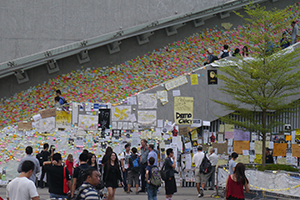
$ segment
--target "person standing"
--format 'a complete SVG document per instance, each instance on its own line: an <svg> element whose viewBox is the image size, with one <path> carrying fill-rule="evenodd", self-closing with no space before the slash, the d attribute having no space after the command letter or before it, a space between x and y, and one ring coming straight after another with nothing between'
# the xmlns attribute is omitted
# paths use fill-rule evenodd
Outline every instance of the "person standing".
<svg viewBox="0 0 300 200"><path fill-rule="evenodd" d="M65 180L66 178L68 187L71 188L71 177L69 171L66 167L62 166L62 158L60 153L55 153L53 156L53 161L47 161L43 163L43 164L48 175L48 178L50 198L68 198L68 194L64 192L64 178Z"/></svg>
<svg viewBox="0 0 300 200"><path fill-rule="evenodd" d="M43 150L37 155L37 158L40 162L40 166L42 167L41 171L42 171L40 178L39 186L42 188L44 188L44 181L45 183L44 179L46 172L43 166L43 162L48 161L49 161L49 159L51 155L49 151L48 152L49 146L48 142L47 144L46 142L43 146Z"/></svg>
<svg viewBox="0 0 300 200"><path fill-rule="evenodd" d="M87 164L88 164L92 167L96 169L98 172L99 170L98 163L97 162L96 155L92 153L89 153L88 156L88 160Z"/></svg>
<svg viewBox="0 0 300 200"><path fill-rule="evenodd" d="M193 157L192 162L195 166L195 178L196 186L198 193L198 197L200 197L204 196L204 189L206 181L206 175L202 173L200 173L200 166L205 155L202 151L202 146L198 146L197 148L197 152ZM201 184L201 188L200 186Z"/></svg>
<svg viewBox="0 0 300 200"><path fill-rule="evenodd" d="M35 168L35 164L31 161L29 160L25 160L22 165L21 168L21 174L10 182L9 183L6 188L6 194L7 200L40 200L39 193L38 195L37 190L33 182L29 179L32 175Z"/></svg>
<svg viewBox="0 0 300 200"><path fill-rule="evenodd" d="M79 191L81 191L80 194L80 200L100 200L101 198L101 196L99 192L97 191L96 186L100 184L100 174L95 168L91 168L87 170L85 174L85 179L84 183L80 186Z"/></svg>
<svg viewBox="0 0 300 200"><path fill-rule="evenodd" d="M291 25L292 29L290 32L290 30L286 30L291 36L291 45L292 45L298 42L298 36L299 38L298 31L299 31L298 28L299 30L297 23L296 25L296 21L292 21Z"/></svg>
<svg viewBox="0 0 300 200"><path fill-rule="evenodd" d="M128 142L125 146L125 152L122 152L120 156L121 163L123 176L123 183L124 191L127 192L128 190L127 180L128 174L129 161L130 155L130 147L131 147L129 143Z"/></svg>
<svg viewBox="0 0 300 200"><path fill-rule="evenodd" d="M112 152L109 158L107 163L104 166L104 181L108 191L108 199L106 200L114 200L115 198L115 193L116 189L118 186L118 181L122 181L121 173L119 163L117 156L118 155L114 152Z"/></svg>
<svg viewBox="0 0 300 200"><path fill-rule="evenodd" d="M79 159L80 165L74 169L73 178L73 182L71 190L71 197L73 197L73 195L76 189L80 187L83 182L80 183L80 180L78 180L79 178L81 179L80 175L80 171L86 170L91 167L87 163L88 157L88 153L81 153L79 157Z"/></svg>
<svg viewBox="0 0 300 200"><path fill-rule="evenodd" d="M247 194L248 193L250 189L249 182L245 175L245 165L241 163L238 163L235 168L234 173L234 174L229 175L226 182L225 192L225 196L227 200L241 200L245 199L244 194L244 187Z"/></svg>
<svg viewBox="0 0 300 200"><path fill-rule="evenodd" d="M210 178L211 180L211 187L208 189L213 190L214 190L215 184L215 171L218 160L218 156L216 155L215 150L216 149L212 148L210 150L210 156L209 154L208 158L211 163L211 170L207 175L207 181L205 182L208 182Z"/></svg>
<svg viewBox="0 0 300 200"><path fill-rule="evenodd" d="M150 157L148 163L149 161L149 164L146 169L146 178L147 186L148 200L157 200L157 195L158 187L151 184L150 181L152 174L152 168L157 167L154 163L155 161L156 160L152 157Z"/></svg>
<svg viewBox="0 0 300 200"><path fill-rule="evenodd" d="M146 192L146 182L145 177L147 164L147 160L149 151L147 147L147 140L143 139L141 141L141 149L140 151L141 155L140 159L141 167L141 190L138 192L142 193L140 192Z"/></svg>
<svg viewBox="0 0 300 200"><path fill-rule="evenodd" d="M173 195L173 194L177 192L177 188L175 180L175 176L174 175L176 171L175 170L176 166L176 162L174 154L173 149L169 148L166 152L167 154L167 158L166 158L164 163L165 167L165 169L168 173L167 175L167 179L165 182L166 200L171 200Z"/></svg>
<svg viewBox="0 0 300 200"><path fill-rule="evenodd" d="M65 163L65 165L69 171L71 178L73 174L73 170L74 162L73 155L71 154L69 154Z"/></svg>
<svg viewBox="0 0 300 200"><path fill-rule="evenodd" d="M28 161L28 160L33 162L35 166L33 172L33 173L29 179L33 181L34 185L36 181L36 174L40 172L40 164L37 158L36 158L32 156L33 148L31 146L27 146L25 150L26 156L22 159L21 160L18 166L18 170L17 168L18 173L21 173L22 171L22 165L24 161Z"/></svg>
<svg viewBox="0 0 300 200"><path fill-rule="evenodd" d="M155 160L154 165L157 166L158 166L158 161L157 154L154 150L154 145L153 144L149 144L148 148L149 152L147 158L147 162L149 162L149 160L152 156Z"/></svg>
<svg viewBox="0 0 300 200"><path fill-rule="evenodd" d="M269 164L273 164L274 162L272 155L270 153L270 149L268 148L266 148L266 163Z"/></svg>
<svg viewBox="0 0 300 200"><path fill-rule="evenodd" d="M233 174L236 166L235 160L238 158L238 154L235 152L234 151L231 155L231 159L229 161L229 168L230 174Z"/></svg>
<svg viewBox="0 0 300 200"><path fill-rule="evenodd" d="M67 102L63 96L62 98L61 91L60 90L56 90L56 94L58 98L59 96L59 101L60 105L63 105L67 103Z"/></svg>
<svg viewBox="0 0 300 200"><path fill-rule="evenodd" d="M128 189L127 193L128 195L131 191L130 187L131 188L135 183L136 190L136 194L138 194L139 182L140 168L140 164L139 160L140 160L139 156L137 154L137 150L134 146L131 151L132 151L132 155L131 153L129 160L128 177ZM134 166L133 162L137 162L135 164L139 165L139 167L134 167Z"/></svg>

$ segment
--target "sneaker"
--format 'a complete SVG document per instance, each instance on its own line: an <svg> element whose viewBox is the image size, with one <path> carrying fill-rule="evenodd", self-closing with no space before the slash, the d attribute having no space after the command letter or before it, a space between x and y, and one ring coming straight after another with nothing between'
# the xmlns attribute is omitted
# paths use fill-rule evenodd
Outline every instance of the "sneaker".
<svg viewBox="0 0 300 200"><path fill-rule="evenodd" d="M196 197L201 198L202 197L201 194L197 194L199 195Z"/></svg>
<svg viewBox="0 0 300 200"><path fill-rule="evenodd" d="M136 195L140 194L138 193L140 192L136 191Z"/></svg>
<svg viewBox="0 0 300 200"><path fill-rule="evenodd" d="M210 187L209 190L214 190L214 188Z"/></svg>
<svg viewBox="0 0 300 200"><path fill-rule="evenodd" d="M130 192L128 191L125 193L130 194Z"/></svg>

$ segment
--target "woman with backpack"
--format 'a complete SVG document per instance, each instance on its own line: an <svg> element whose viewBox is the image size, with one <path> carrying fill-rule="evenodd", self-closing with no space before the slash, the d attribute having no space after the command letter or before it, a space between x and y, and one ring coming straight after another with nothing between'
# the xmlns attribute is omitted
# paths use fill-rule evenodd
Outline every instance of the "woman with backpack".
<svg viewBox="0 0 300 200"><path fill-rule="evenodd" d="M227 200L243 200L245 199L244 194L244 187L247 193L248 193L250 189L249 182L245 175L245 165L242 163L238 163L235 168L234 171L234 173L228 176L226 183L225 192L225 196Z"/></svg>
<svg viewBox="0 0 300 200"><path fill-rule="evenodd" d="M108 200L114 200L115 198L115 193L116 189L118 186L118 181L122 181L121 173L119 163L117 156L118 155L114 152L113 151L109 157L108 156L108 160L104 165L104 181L108 191Z"/></svg>
<svg viewBox="0 0 300 200"><path fill-rule="evenodd" d="M146 178L147 186L148 200L157 200L157 195L158 187L160 186L161 182L161 178L159 170L157 166L155 164L154 166L155 160L155 158L151 157L150 158L148 162L150 162L149 163L146 169Z"/></svg>
<svg viewBox="0 0 300 200"><path fill-rule="evenodd" d="M166 152L167 154L167 158L166 158L164 163L165 167L165 169L168 173L167 174L167 178L165 181L165 182L166 200L171 200L173 195L173 194L177 192L177 188L175 180L174 173L176 173L175 166L176 168L176 162L174 154L173 149L169 148Z"/></svg>

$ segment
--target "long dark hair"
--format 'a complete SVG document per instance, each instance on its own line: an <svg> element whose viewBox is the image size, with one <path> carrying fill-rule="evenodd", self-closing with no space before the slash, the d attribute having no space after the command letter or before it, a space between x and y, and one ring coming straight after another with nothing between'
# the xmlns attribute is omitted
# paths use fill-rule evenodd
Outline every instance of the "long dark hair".
<svg viewBox="0 0 300 200"><path fill-rule="evenodd" d="M245 175L245 165L242 163L238 163L235 168L234 173L236 177L237 181L237 184L240 184L241 181L244 186L246 182L249 183L249 182Z"/></svg>
<svg viewBox="0 0 300 200"><path fill-rule="evenodd" d="M106 156L110 156L113 151L111 147L107 147L106 150L105 154Z"/></svg>
<svg viewBox="0 0 300 200"><path fill-rule="evenodd" d="M95 154L91 153L89 153L88 156L88 160L87 164L92 165L92 161L91 160L94 155L96 159L95 161L95 165L97 165L97 158Z"/></svg>
<svg viewBox="0 0 300 200"><path fill-rule="evenodd" d="M114 162L114 166L118 168L116 169L119 169L119 162L117 154L114 152L113 152L109 155L108 160L107 164L106 162L108 168L108 170L111 164L111 158L112 154L115 154L116 158Z"/></svg>

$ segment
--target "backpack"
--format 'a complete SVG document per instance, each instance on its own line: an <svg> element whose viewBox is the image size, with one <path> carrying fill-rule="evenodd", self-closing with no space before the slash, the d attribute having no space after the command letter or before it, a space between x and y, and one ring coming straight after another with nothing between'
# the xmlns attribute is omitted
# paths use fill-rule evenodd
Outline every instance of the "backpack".
<svg viewBox="0 0 300 200"><path fill-rule="evenodd" d="M42 152L41 152L37 154L36 157L38 159L40 166L43 166L43 163L44 161Z"/></svg>
<svg viewBox="0 0 300 200"><path fill-rule="evenodd" d="M155 185L153 186L159 187L161 184L161 175L158 167L156 166L154 167L152 167L151 170L150 184Z"/></svg>
<svg viewBox="0 0 300 200"><path fill-rule="evenodd" d="M204 157L200 166L200 173L207 174L211 171L212 167L210 162L205 153L204 156Z"/></svg>
<svg viewBox="0 0 300 200"><path fill-rule="evenodd" d="M226 52L222 51L224 52L222 53L221 58L224 58L229 56L229 52L228 51Z"/></svg>
<svg viewBox="0 0 300 200"><path fill-rule="evenodd" d="M72 200L80 200L81 198L81 196L80 198L81 194L83 191L84 190L92 186L90 186L90 185L86 187L80 187L75 190L72 198L69 199Z"/></svg>
<svg viewBox="0 0 300 200"><path fill-rule="evenodd" d="M60 97L60 98L63 102L63 104L67 104L67 102L64 98Z"/></svg>
<svg viewBox="0 0 300 200"><path fill-rule="evenodd" d="M160 171L161 178L164 182L165 181L168 179L168 174L169 170L166 170L165 165L165 163L164 163Z"/></svg>
<svg viewBox="0 0 300 200"><path fill-rule="evenodd" d="M79 171L76 184L76 188L78 188L82 185L85 180L85 177L84 177L87 170L88 170L92 167L86 167L88 168L84 169L79 166L78 169L79 167Z"/></svg>
<svg viewBox="0 0 300 200"><path fill-rule="evenodd" d="M132 163L131 161L132 165L131 170L136 173L140 171L140 169L139 156L136 156L136 159L133 160L132 156L130 156Z"/></svg>

